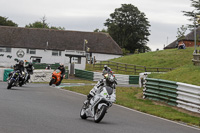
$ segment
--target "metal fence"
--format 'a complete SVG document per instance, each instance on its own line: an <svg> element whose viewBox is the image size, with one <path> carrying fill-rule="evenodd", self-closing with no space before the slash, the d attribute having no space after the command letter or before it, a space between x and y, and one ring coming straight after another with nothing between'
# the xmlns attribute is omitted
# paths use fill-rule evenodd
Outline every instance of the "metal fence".
<svg viewBox="0 0 200 133"><path fill-rule="evenodd" d="M200 113L200 86L197 86L183 83L165 80L149 78L146 78L145 81L145 85L143 91L143 98L153 100L164 102L170 105L180 107L193 112Z"/></svg>

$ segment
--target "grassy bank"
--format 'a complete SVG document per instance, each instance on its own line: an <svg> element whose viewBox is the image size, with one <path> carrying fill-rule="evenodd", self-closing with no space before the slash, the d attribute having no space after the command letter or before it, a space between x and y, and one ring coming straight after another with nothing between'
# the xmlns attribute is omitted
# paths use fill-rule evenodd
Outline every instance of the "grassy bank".
<svg viewBox="0 0 200 133"><path fill-rule="evenodd" d="M194 125L199 126L200 124L200 114L191 113L187 111L181 110L177 108L161 103L143 99L142 96L142 88L126 87L117 87L116 96L117 94L117 99L116 104L117 104L143 112L157 116L171 120L181 122L187 123L189 125ZM87 95L93 86L80 86L78 87L65 87L64 89L70 90L73 91Z"/></svg>
<svg viewBox="0 0 200 133"><path fill-rule="evenodd" d="M111 60L111 61L123 63L138 65L146 66L147 67L152 67L171 68L176 68L175 70L162 74L152 74L148 77L162 79L180 82L196 85L200 85L199 74L200 76L200 66L194 66L192 61L194 48L187 48L185 49L180 49L182 50L175 49L163 50L152 52L137 54L122 57L114 59ZM115 72L117 74L121 74L134 75L133 73L121 71ZM87 65L87 70L94 71L98 71L97 69L93 69L92 65ZM200 47L197 47L198 50L200 50Z"/></svg>
<svg viewBox="0 0 200 133"><path fill-rule="evenodd" d="M111 60L112 61L123 63L131 64L140 65L148 67L163 67L176 68L181 67L185 65L192 64L191 58L192 59L193 57L192 52L193 54L194 48L188 48L186 49L180 49L182 50L175 49L163 50L152 52L137 54L126 56L118 58ZM199 47L198 49L200 49Z"/></svg>
<svg viewBox="0 0 200 133"><path fill-rule="evenodd" d="M200 86L200 77L199 79L200 71L200 66L195 66L191 64L187 64L189 65L185 65L174 70L166 73L158 74L160 73L155 73L148 75L149 78L153 78L169 80L173 81L186 83Z"/></svg>

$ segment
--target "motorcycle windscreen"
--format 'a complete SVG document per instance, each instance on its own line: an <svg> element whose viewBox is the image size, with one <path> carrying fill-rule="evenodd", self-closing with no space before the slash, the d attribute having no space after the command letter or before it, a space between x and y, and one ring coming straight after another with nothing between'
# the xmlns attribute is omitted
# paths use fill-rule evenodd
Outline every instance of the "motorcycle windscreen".
<svg viewBox="0 0 200 133"><path fill-rule="evenodd" d="M107 86L106 85L106 89L109 95L112 95L113 91L113 89L111 87Z"/></svg>

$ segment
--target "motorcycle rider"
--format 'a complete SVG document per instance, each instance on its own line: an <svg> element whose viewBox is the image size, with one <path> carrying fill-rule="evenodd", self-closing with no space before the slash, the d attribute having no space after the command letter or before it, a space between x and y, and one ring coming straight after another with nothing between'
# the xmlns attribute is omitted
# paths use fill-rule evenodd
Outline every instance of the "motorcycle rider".
<svg viewBox="0 0 200 133"><path fill-rule="evenodd" d="M24 61L22 60L20 60L19 63L14 65L14 70L19 70L22 75L22 72L24 72Z"/></svg>
<svg viewBox="0 0 200 133"><path fill-rule="evenodd" d="M104 76L103 78L98 81L96 85L92 88L87 96L88 103L89 102L91 98L92 100L92 96L93 98L95 94L96 94L97 90L101 88L101 86L105 85L109 86L114 89L115 89L115 84L117 84L116 80L115 79L111 79L108 77L106 77L104 75L108 73L111 74L113 74L111 68L107 67L107 65L105 65L103 70L102 73L103 77ZM112 81L112 82L109 81L113 80Z"/></svg>
<svg viewBox="0 0 200 133"><path fill-rule="evenodd" d="M33 70L34 68L32 62L29 62L27 66L25 66L26 69L28 74L27 81L24 82L29 82L30 76L30 74L33 74Z"/></svg>
<svg viewBox="0 0 200 133"><path fill-rule="evenodd" d="M24 72L24 61L22 60L20 60L19 63L14 65L14 71L15 71L19 70L20 74L19 75L20 78L19 79L21 82L23 80L22 75ZM9 79L10 77L11 76L13 72L12 71L9 75Z"/></svg>
<svg viewBox="0 0 200 133"><path fill-rule="evenodd" d="M59 69L61 72L61 79L59 85L63 79L64 77L65 79L65 71L66 71L64 66L65 65L61 63L59 67L56 69Z"/></svg>
<svg viewBox="0 0 200 133"><path fill-rule="evenodd" d="M108 73L112 73L112 72L111 68L106 65L104 65L104 70L103 68L102 74L104 77L104 74Z"/></svg>

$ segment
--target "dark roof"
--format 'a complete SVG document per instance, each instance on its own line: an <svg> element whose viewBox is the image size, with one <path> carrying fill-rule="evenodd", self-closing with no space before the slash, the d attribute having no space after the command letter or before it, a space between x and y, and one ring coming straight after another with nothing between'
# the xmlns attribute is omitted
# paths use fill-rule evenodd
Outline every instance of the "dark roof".
<svg viewBox="0 0 200 133"><path fill-rule="evenodd" d="M175 40L175 41L171 43L165 47L163 48L165 49L169 49L176 48L177 43L176 45L177 40Z"/></svg>
<svg viewBox="0 0 200 133"><path fill-rule="evenodd" d="M86 32L74 31L58 30L46 29L26 28L12 27L4 26L0 26L0 46L6 47L19 48L41 49L56 50L78 50L82 51L83 49L84 39L85 39L89 42L85 45L90 48L90 52L97 53L111 54L122 55L122 51L118 44L115 42L109 34L97 32ZM48 48L47 45L47 41L48 43Z"/></svg>
<svg viewBox="0 0 200 133"><path fill-rule="evenodd" d="M188 34L186 35L184 39L181 40L185 41L183 40L188 41L194 41L194 30L193 30ZM176 44L177 40L174 41L165 47L164 49L176 48ZM196 29L196 35L198 35L200 41L200 27ZM181 41L180 39L179 41Z"/></svg>

